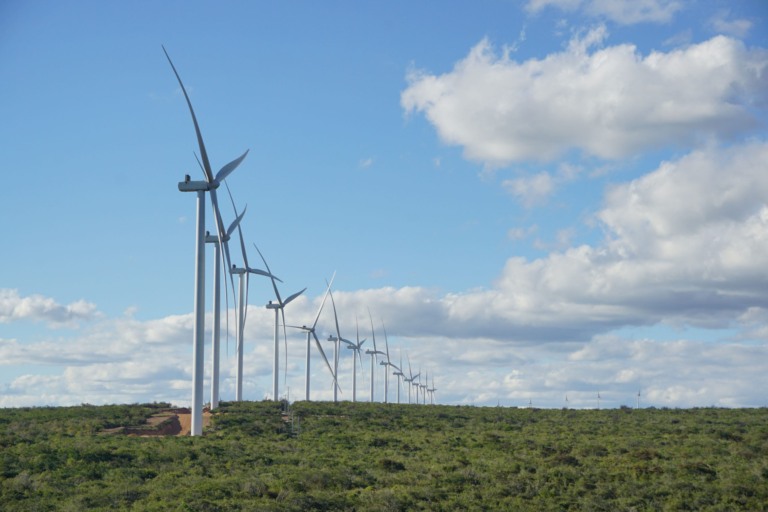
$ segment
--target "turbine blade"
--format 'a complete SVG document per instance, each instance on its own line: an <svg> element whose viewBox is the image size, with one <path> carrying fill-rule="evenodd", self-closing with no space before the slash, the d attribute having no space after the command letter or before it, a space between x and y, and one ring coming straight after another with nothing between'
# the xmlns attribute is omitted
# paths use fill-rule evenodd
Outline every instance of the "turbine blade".
<svg viewBox="0 0 768 512"><path fill-rule="evenodd" d="M247 269L246 269L248 273L260 275L267 277L269 277L278 281L282 282L282 280L263 270L248 267Z"/></svg>
<svg viewBox="0 0 768 512"><path fill-rule="evenodd" d="M274 276L272 274L267 262L265 258L255 243L253 244L262 260L266 269L269 274L271 282L272 282L273 290L277 299L279 307L282 307L283 303L280 296L276 283Z"/></svg>
<svg viewBox="0 0 768 512"><path fill-rule="evenodd" d="M326 292L317 313L314 321L312 325L312 330L315 327L318 321L320 315L325 303L332 284L335 277L335 271L327 288Z"/></svg>
<svg viewBox="0 0 768 512"><path fill-rule="evenodd" d="M390 360L389 354L388 343L387 333L384 324L383 319L382 322L382 326L384 333L385 339L386 355L388 364Z"/></svg>
<svg viewBox="0 0 768 512"><path fill-rule="evenodd" d="M226 232L227 238L229 238L240 223L245 214L247 209L247 204L246 206L241 213L235 219L227 230Z"/></svg>
<svg viewBox="0 0 768 512"><path fill-rule="evenodd" d="M287 305L288 304L299 296L305 291L306 291L306 286L304 289L291 295L283 301L283 306Z"/></svg>
<svg viewBox="0 0 768 512"><path fill-rule="evenodd" d="M374 353L377 352L375 340L375 333L372 318L372 317L369 307L368 309L370 322L371 324L372 336L374 351Z"/></svg>
<svg viewBox="0 0 768 512"><path fill-rule="evenodd" d="M230 162L221 168L215 176L214 183L220 183L230 174L236 169L248 154L249 150L246 150L241 156Z"/></svg>
<svg viewBox="0 0 768 512"><path fill-rule="evenodd" d="M328 360L316 334L313 329L312 334L315 340L316 346L320 352L324 360L327 367L333 378L334 383L338 388L338 383L336 377L330 364Z"/></svg>
<svg viewBox="0 0 768 512"><path fill-rule="evenodd" d="M169 62L181 88L184 95L192 118L203 163L204 170L207 182L212 183L214 179L201 133L197 119L187 92L181 79L169 55L164 46L162 46L164 52Z"/></svg>
<svg viewBox="0 0 768 512"><path fill-rule="evenodd" d="M333 310L337 335L337 339L341 341L341 338L338 320L337 313L334 300L333 295L329 287L329 293L332 303Z"/></svg>

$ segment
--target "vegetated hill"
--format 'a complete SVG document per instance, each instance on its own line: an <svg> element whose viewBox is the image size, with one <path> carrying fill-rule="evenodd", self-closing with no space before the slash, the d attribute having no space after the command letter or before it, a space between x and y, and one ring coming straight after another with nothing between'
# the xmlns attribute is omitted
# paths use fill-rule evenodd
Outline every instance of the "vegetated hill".
<svg viewBox="0 0 768 512"><path fill-rule="evenodd" d="M550 410L355 403L299 403L242 402L221 404L203 437L143 437L104 433L111 428L140 425L168 404L91 407L0 409L0 510L160 510L589 510L765 510L768 503L768 409L686 409Z"/></svg>

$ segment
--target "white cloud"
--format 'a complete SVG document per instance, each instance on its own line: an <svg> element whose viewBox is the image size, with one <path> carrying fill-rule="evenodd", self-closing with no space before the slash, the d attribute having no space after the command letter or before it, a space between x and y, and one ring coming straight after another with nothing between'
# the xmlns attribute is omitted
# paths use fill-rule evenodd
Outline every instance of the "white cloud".
<svg viewBox="0 0 768 512"><path fill-rule="evenodd" d="M449 294L418 287L390 288L334 292L342 336L353 339L359 324L361 335L372 345L368 308L372 311L379 349L383 341L381 322L385 322L393 355L401 346L415 367L434 373L439 397L443 402L512 405L563 406L566 393L571 407L594 407L600 390L604 406L632 405L638 388L644 404L679 406L710 405L765 405L761 391L767 385L764 364L767 353L768 268L768 142L754 141L726 148L713 145L668 162L638 179L612 187L595 216L607 233L601 244L571 247L534 260L511 257L493 287ZM141 321L128 316L98 321L72 337L38 341L0 340L0 365L13 366L16 377L3 384L0 406L152 401L161 400L188 405L190 395L192 314ZM262 307L250 306L245 346L246 364L245 398L260 399L270 392L273 314ZM306 337L294 330L289 331L288 383L293 398L303 396ZM668 325L680 327L680 339L665 342L628 338L613 332L620 327ZM301 325L313 321L322 297L300 296L286 310L287 323ZM312 344L313 398L331 398L331 380ZM222 356L222 396L233 397L234 340ZM331 356L327 337L333 327L332 310L328 302L318 324L318 335ZM341 355L340 383L349 399L351 380L351 350ZM718 333L719 342L705 342L685 337L686 326L696 326ZM358 391L366 397L370 362L365 356Z"/></svg>
<svg viewBox="0 0 768 512"><path fill-rule="evenodd" d="M712 28L718 32L735 37L742 38L746 37L753 25L751 21L746 19L732 19L729 11L725 10L719 10L716 14L710 21Z"/></svg>
<svg viewBox="0 0 768 512"><path fill-rule="evenodd" d="M649 149L673 145L684 146L713 138L725 138L753 129L755 122L750 109L768 98L768 85L765 80L768 52L761 49L748 49L739 41L722 36L680 49L641 56L634 46L625 44L597 49L606 36L605 28L598 27L572 40L566 51L519 63L504 55L497 55L488 40L481 41L448 73L436 76L423 71L411 71L408 77L409 86L401 93L401 104L406 113L421 112L431 122L444 142L462 146L466 157L493 168L524 160L550 160L569 150L578 149L586 154L608 159L624 157Z"/></svg>
<svg viewBox="0 0 768 512"><path fill-rule="evenodd" d="M585 14L595 17L603 17L622 25L627 25L646 22L661 23L666 23L671 21L676 13L682 9L682 2L675 0L529 0L525 8L530 12L535 13L547 7L552 7L571 12L581 9Z"/></svg>
<svg viewBox="0 0 768 512"><path fill-rule="evenodd" d="M23 297L14 289L0 289L0 323L9 323L14 321L25 320L41 321L55 327L75 326L79 321L88 321L98 318L100 314L94 304L81 300L65 305L57 303L54 299L37 294Z"/></svg>
<svg viewBox="0 0 768 512"><path fill-rule="evenodd" d="M541 172L532 176L517 178L503 181L502 186L507 192L519 200L524 206L529 207L542 202L551 195L555 188L555 181L549 173L545 172Z"/></svg>

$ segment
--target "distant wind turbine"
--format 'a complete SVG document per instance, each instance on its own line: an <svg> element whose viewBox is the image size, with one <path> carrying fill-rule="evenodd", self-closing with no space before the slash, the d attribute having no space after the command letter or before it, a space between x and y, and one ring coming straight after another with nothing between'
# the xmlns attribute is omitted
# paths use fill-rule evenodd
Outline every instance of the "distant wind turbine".
<svg viewBox="0 0 768 512"><path fill-rule="evenodd" d="M402 386L402 380L405 376L402 370L403 367L402 362L402 354L400 348L398 349L400 356L400 361L399 366L391 365L397 370L392 373L397 377L398 384L397 393L397 402L399 405L401 401L400 398L400 390Z"/></svg>
<svg viewBox="0 0 768 512"><path fill-rule="evenodd" d="M327 287L326 291L314 320L311 326L301 325L303 326L287 326L305 331L307 336L306 355L306 366L305 389L305 400L310 401L310 368L311 340L314 338L317 349L319 350L334 381L336 384L336 376L333 371L317 336L316 331L317 323L330 291L331 285L335 277L335 272Z"/></svg>
<svg viewBox="0 0 768 512"><path fill-rule="evenodd" d="M222 245L219 241L218 237L210 235L207 231L205 242L214 245L214 250L213 293L214 297L212 314L213 318L212 341L211 382L211 396L210 409L213 410L218 407L219 397L219 383L220 379L219 375L220 365L220 296L221 286L220 277ZM241 220L244 213L237 217L226 231L221 243L227 244L235 228Z"/></svg>
<svg viewBox="0 0 768 512"><path fill-rule="evenodd" d="M351 341L341 338L340 330L335 302L332 291L331 291L329 286L329 294L331 299L336 331L336 336L330 335L328 341L334 342L334 367L333 371L334 375L338 376L338 369L340 346L342 341L348 345L354 345ZM334 383L334 403L338 402L338 392L340 388L337 379Z"/></svg>
<svg viewBox="0 0 768 512"><path fill-rule="evenodd" d="M388 403L388 383L389 367L391 367L395 370L398 370L397 366L392 363L390 359L389 351L388 346L388 339L385 326L382 320L382 328L384 333L385 339L385 344L386 350L385 354L386 358L386 361L379 362L381 363L379 364L385 367L385 403ZM398 404L399 402L399 387L398 389Z"/></svg>
<svg viewBox="0 0 768 512"><path fill-rule="evenodd" d="M239 310L237 326L237 359L236 382L236 401L242 401L243 377L244 341L244 333L246 321L249 287L249 275L254 274L264 276L282 282L280 279L263 270L252 268L249 266L246 248L240 223L237 226L243 262L243 267L238 267L233 264L230 269L230 275L238 275L238 281L239 297L238 304ZM236 216L239 216L230 188L226 187L228 192L232 206Z"/></svg>
<svg viewBox="0 0 768 512"><path fill-rule="evenodd" d="M204 297L205 279L204 261L205 257L205 192L208 192L211 200L220 245L224 250L227 266L229 262L229 252L223 238L225 233L221 219L216 192L222 181L238 167L249 151L247 150L239 157L225 165L214 176L193 107L182 81L168 53L163 45L163 50L182 90L191 115L196 134L205 181L191 181L188 174L183 182L179 182L178 187L181 192L197 192L197 204L195 266L195 288L194 311L195 323L193 329L193 361L191 422L190 435L197 436L202 435L202 415L204 360L204 327L205 301Z"/></svg>
<svg viewBox="0 0 768 512"><path fill-rule="evenodd" d="M384 353L377 350L376 345L375 336L375 332L374 328L371 314L369 309L369 317L371 325L372 335L373 350L366 350L365 353L371 356L370 399L371 402L374 402L375 396L374 392L375 388L375 362L378 358L377 357L379 354L384 355Z"/></svg>
<svg viewBox="0 0 768 512"><path fill-rule="evenodd" d="M285 318L284 307L303 293L307 289L305 288L291 295L284 300L281 297L276 283L276 279L271 275L271 271L262 253L254 242L254 246L262 260L267 271L270 275L271 280L276 299L276 302L269 301L265 308L270 309L274 309L275 313L274 342L273 381L273 400L278 402L279 398L278 390L279 374L279 316L282 315L285 346L285 351L284 358L286 366L284 374L284 380L287 373L287 335L285 327Z"/></svg>
<svg viewBox="0 0 768 512"><path fill-rule="evenodd" d="M366 339L360 340L359 331L359 326L356 317L356 343L348 344L347 348L353 350L353 392L352 401L356 403L357 379L356 377L357 373L357 363L359 360L362 371L362 361L360 352L362 346Z"/></svg>
<svg viewBox="0 0 768 512"><path fill-rule="evenodd" d="M410 360L408 354L407 355L409 373L409 377L403 380L409 384L408 388L409 404L412 403L411 396L411 388L415 386L414 380L419 377L419 372L415 375L413 374L411 365Z"/></svg>

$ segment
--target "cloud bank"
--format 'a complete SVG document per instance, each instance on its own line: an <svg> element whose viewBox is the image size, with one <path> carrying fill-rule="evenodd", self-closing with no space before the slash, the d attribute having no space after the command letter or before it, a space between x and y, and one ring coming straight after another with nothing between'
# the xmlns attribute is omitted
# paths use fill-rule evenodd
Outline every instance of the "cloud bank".
<svg viewBox="0 0 768 512"><path fill-rule="evenodd" d="M753 129L757 123L752 111L754 104L764 105L768 96L768 52L762 49L750 49L738 40L722 36L680 49L640 55L635 46L627 44L601 47L608 36L605 27L599 27L571 40L565 51L518 63L507 53L498 55L487 39L482 40L450 72L439 75L417 70L408 73L408 87L401 93L401 104L406 113L423 113L445 143L462 147L466 157L492 168L526 160L550 161L572 150L603 159L618 159L656 148L674 146L683 147L713 139L729 139Z"/></svg>

